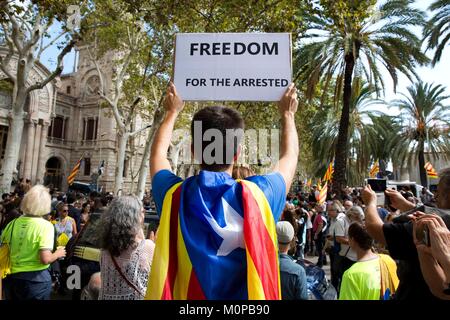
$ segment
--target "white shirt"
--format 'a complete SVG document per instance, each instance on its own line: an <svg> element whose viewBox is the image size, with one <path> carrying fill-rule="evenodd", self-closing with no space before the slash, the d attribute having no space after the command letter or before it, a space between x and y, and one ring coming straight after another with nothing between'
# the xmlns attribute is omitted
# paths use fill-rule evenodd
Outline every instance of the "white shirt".
<svg viewBox="0 0 450 320"><path fill-rule="evenodd" d="M330 233L333 237L333 233L335 237L344 237L348 238L348 230L351 222L348 218L344 213L340 213L337 217L334 224L334 230ZM340 255L349 259L353 261L357 261L357 257L356 252L355 252L351 249L349 245L340 243L341 249L338 255Z"/></svg>

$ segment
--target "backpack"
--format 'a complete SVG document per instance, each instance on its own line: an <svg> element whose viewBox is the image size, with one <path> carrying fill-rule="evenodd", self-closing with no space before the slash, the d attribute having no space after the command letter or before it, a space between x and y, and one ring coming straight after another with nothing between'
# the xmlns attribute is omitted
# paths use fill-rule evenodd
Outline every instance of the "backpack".
<svg viewBox="0 0 450 320"><path fill-rule="evenodd" d="M301 260L297 260L297 264L301 265L305 270L307 282L308 300L337 300L337 292L333 285L329 283L324 270L316 265L310 261L305 259Z"/></svg>

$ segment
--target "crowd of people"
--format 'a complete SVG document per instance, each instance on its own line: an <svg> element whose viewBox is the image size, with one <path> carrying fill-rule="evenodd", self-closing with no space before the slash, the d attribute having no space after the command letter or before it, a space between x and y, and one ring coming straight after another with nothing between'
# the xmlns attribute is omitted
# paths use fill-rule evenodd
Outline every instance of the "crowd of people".
<svg viewBox="0 0 450 320"><path fill-rule="evenodd" d="M419 198L406 188L400 190L386 189L385 194L390 200L389 206L377 206L377 196L370 186L345 189L339 199L330 188L325 202L320 202L316 185L309 188L303 185L294 193L290 192L298 161L298 140L294 116L298 105L296 88L291 84L279 103L282 131L280 158L271 174L255 175L251 169L235 164L240 152L239 139L223 140L223 161L209 162L204 159L208 144L202 142L199 154L193 149L202 169L198 175L183 180L172 173L167 155L175 122L184 104L171 83L165 101L166 115L154 138L150 161L152 192L141 199L131 196L112 197L108 194L57 193L40 185L31 186L30 182L21 183L13 193L2 195L0 229L1 244L8 244L11 270L2 283L3 298L8 300L49 299L54 289L63 294L68 288L65 270L73 264L81 269L81 286L72 290L72 299L114 300L175 299L308 299L310 287L307 271L308 259L317 255L316 269L329 264L331 272L330 286L335 289L339 300L436 299L449 299L450 265L450 169L442 170L436 194L424 189ZM236 110L220 106L203 108L195 114L192 123L202 120L202 130L216 129L224 133L228 130L244 128L244 121ZM153 204L160 219L158 231L145 233L143 227L146 212Z"/></svg>
<svg viewBox="0 0 450 320"><path fill-rule="evenodd" d="M68 289L66 284L67 278L65 273L69 265L81 266L83 287L89 284L92 289L87 294L99 289L100 285L96 286L95 280L98 280L101 266L105 267L103 279L106 283L102 292L106 297L105 289L115 280L107 281L108 268L105 263L100 264L100 258L88 261L76 252L78 245L88 244L95 250L112 244L120 262L124 262L121 254L126 255L124 271L129 272L126 259L136 259L136 254L145 258L137 260L145 270L140 274L146 274L150 265L154 244L152 240L142 242L137 252L132 251L135 239L145 240L142 226L144 213L152 210L151 197L147 191L142 202L134 197L122 197L114 199L111 194L101 194L94 191L87 195L75 192L56 192L41 185L31 186L24 193L20 186L10 194L3 194L0 206L0 232L2 243L8 243L10 250L11 274L3 280L3 299L50 299L53 291L55 297L67 294ZM76 288L73 292L73 299L81 299L82 290ZM128 230L130 218L134 224L132 230ZM146 286L146 278L140 286ZM92 277L93 283L88 284ZM101 220L95 220L99 215ZM114 286L114 291L119 287ZM113 266L110 259L109 264ZM107 231L102 230L108 227Z"/></svg>

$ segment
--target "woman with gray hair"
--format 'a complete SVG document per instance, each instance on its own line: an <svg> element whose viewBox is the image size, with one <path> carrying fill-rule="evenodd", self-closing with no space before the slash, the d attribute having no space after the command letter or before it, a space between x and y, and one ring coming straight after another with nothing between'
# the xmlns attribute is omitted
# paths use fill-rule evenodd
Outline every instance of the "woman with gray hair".
<svg viewBox="0 0 450 320"><path fill-rule="evenodd" d="M147 290L148 274L149 276L155 245L152 240L146 240L143 232L144 214L144 209L139 199L134 196L122 196L113 200L108 210L103 214L101 219L102 231L101 237L102 241L102 250L100 262L101 286L99 300L142 300Z"/></svg>
<svg viewBox="0 0 450 320"><path fill-rule="evenodd" d="M354 206L349 209L348 210L346 213L347 216L351 222L358 222L362 224L363 224L364 220L364 213L363 209L359 206Z"/></svg>

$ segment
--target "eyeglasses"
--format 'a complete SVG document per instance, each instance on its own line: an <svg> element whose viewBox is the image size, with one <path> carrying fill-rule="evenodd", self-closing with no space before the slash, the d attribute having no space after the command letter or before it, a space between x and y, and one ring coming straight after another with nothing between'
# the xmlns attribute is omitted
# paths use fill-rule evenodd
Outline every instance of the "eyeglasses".
<svg viewBox="0 0 450 320"><path fill-rule="evenodd" d="M61 212L69 212L69 210L64 210Z"/></svg>

